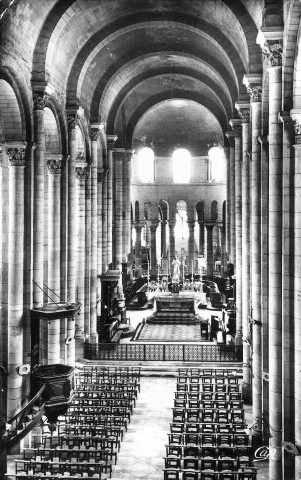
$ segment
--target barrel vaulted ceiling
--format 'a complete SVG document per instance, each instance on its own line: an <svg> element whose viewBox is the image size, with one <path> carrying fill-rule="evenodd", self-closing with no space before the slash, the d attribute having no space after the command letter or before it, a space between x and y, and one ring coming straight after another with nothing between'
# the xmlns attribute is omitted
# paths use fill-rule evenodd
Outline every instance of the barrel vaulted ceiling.
<svg viewBox="0 0 301 480"><path fill-rule="evenodd" d="M261 24L263 0L57 0L42 0L23 3L19 0L12 2L4 1L9 7L2 17L2 29L9 28L10 21L17 25L12 36L4 35L6 49L21 48L24 71L29 70L33 84L47 82L52 85L66 104L67 108L80 103L91 123L104 122L107 134L118 134L118 146L137 147L142 142L153 142L159 153L167 155L176 135L178 145L190 144L196 153L205 146L215 143L223 143L224 132L228 130L229 119L233 118L235 102L247 100L248 96L242 80L245 73L261 73L261 51L255 40Z"/></svg>

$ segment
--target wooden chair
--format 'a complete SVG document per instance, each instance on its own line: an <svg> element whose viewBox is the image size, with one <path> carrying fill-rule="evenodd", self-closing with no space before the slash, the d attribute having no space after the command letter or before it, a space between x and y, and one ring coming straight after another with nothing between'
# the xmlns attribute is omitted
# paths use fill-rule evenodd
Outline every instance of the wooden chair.
<svg viewBox="0 0 301 480"><path fill-rule="evenodd" d="M197 470L189 470L191 469L184 470L183 468L182 473L182 480L199 480L199 476L200 472Z"/></svg>
<svg viewBox="0 0 301 480"><path fill-rule="evenodd" d="M178 469L163 469L164 475L164 480L179 480L180 472Z"/></svg>

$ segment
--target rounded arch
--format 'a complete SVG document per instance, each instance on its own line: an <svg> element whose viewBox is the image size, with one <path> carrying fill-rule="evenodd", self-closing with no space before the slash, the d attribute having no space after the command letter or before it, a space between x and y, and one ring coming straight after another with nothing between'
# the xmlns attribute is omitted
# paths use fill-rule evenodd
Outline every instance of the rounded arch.
<svg viewBox="0 0 301 480"><path fill-rule="evenodd" d="M50 108L46 106L44 110L44 121L45 143L45 154L57 154L61 153L62 148L61 147L61 138L58 126L57 120L53 112Z"/></svg>
<svg viewBox="0 0 301 480"><path fill-rule="evenodd" d="M298 38L300 26L301 14L301 3L297 0L288 1L288 7L286 35L284 36L283 55L283 75L285 87L283 90L283 111L288 111L293 108L293 100L294 76L297 71L298 66L296 61L295 52L299 50L296 46L298 43ZM296 62L295 68L293 67Z"/></svg>
<svg viewBox="0 0 301 480"><path fill-rule="evenodd" d="M198 222L203 222L204 220L204 214L205 206L204 201L198 201L195 207L196 209L197 218Z"/></svg>
<svg viewBox="0 0 301 480"><path fill-rule="evenodd" d="M136 222L139 222L140 220L140 206L138 201L136 199L135 204L135 214L134 218Z"/></svg>
<svg viewBox="0 0 301 480"><path fill-rule="evenodd" d="M162 219L163 221L167 221L169 217L169 205L167 201L163 199L162 198L159 202L159 206L161 207L162 213Z"/></svg>
<svg viewBox="0 0 301 480"><path fill-rule="evenodd" d="M33 139L33 133L32 120L30 111L29 102L25 92L25 89L22 85L22 83L17 74L11 67L4 67L0 68L0 80L2 80L2 88L4 88L10 92L11 98L14 98L14 107L17 112L21 122L20 131L18 134L22 135L18 138L13 138L13 140L21 140L26 142L31 143ZM0 108L0 116L8 108L4 105L6 96L4 95L2 98L2 104Z"/></svg>
<svg viewBox="0 0 301 480"><path fill-rule="evenodd" d="M211 220L213 221L217 221L218 217L218 202L215 200L214 199L211 203Z"/></svg>

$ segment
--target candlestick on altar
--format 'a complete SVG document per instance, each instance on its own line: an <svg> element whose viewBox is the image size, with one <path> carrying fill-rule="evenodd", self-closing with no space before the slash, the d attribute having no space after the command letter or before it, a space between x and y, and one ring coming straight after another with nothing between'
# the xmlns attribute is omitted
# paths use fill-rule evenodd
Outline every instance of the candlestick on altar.
<svg viewBox="0 0 301 480"><path fill-rule="evenodd" d="M184 277L185 267L185 260L183 257L183 272L182 274L183 278L183 282L185 277L185 275Z"/></svg>
<svg viewBox="0 0 301 480"><path fill-rule="evenodd" d="M160 281L160 275L159 277L160 273L160 267L158 263L157 269L158 267L157 278L157 282L159 285Z"/></svg>
<svg viewBox="0 0 301 480"><path fill-rule="evenodd" d="M150 267L149 262L149 260L147 260L147 277L148 289L149 287L149 277L150 279L149 271Z"/></svg>
<svg viewBox="0 0 301 480"><path fill-rule="evenodd" d="M194 279L194 262L192 259L192 282Z"/></svg>

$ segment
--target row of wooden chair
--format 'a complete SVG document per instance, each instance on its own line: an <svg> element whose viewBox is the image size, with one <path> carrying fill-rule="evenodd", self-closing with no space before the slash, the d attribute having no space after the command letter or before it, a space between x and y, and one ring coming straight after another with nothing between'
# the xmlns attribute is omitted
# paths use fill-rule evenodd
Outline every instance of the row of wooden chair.
<svg viewBox="0 0 301 480"><path fill-rule="evenodd" d="M140 379L141 373L141 367L132 367L128 366L122 367L118 366L112 367L114 366L91 365L83 365L80 367L78 367L76 373L79 374L83 373L86 377L91 376L102 376L100 375L106 376L115 375L123 377L123 378L128 377L135 377Z"/></svg>
<svg viewBox="0 0 301 480"><path fill-rule="evenodd" d="M248 425L244 423L197 423L191 422L193 423L184 422L186 423L170 423L170 433L249 433Z"/></svg>
<svg viewBox="0 0 301 480"><path fill-rule="evenodd" d="M194 422L199 423L210 423L208 422L217 423L244 423L245 421L244 408L190 408L172 407L173 422L184 423Z"/></svg>
<svg viewBox="0 0 301 480"><path fill-rule="evenodd" d="M78 475L82 477L88 476L98 475L104 473L111 475L112 473L112 464L104 461L97 463L77 462L66 462L60 460L56 461L40 461L19 459L15 460L16 474L21 473L21 472L26 475L62 475L69 474L70 476L74 475Z"/></svg>
<svg viewBox="0 0 301 480"><path fill-rule="evenodd" d="M237 384L238 382L238 375L228 374L225 375L223 374L220 375L211 376L207 375L193 375L195 376L190 375L184 376L182 375L177 377L177 384L187 384L185 383L194 384L222 384L220 385L229 384Z"/></svg>
<svg viewBox="0 0 301 480"><path fill-rule="evenodd" d="M215 399L217 400L209 399L191 399L191 398L183 400L184 399L174 398L174 407L193 408L228 408L226 409L233 408L238 408L243 409L243 400L225 400Z"/></svg>
<svg viewBox="0 0 301 480"><path fill-rule="evenodd" d="M103 439L98 442L96 446L92 446L88 448L84 445L80 447L76 446L70 447L68 445L55 448L45 448L41 447L37 448L24 448L23 453L25 460L33 460L36 462L45 462L49 461L54 463L59 462L66 462L79 463L83 462L94 463L101 463L103 462L107 464L114 462L116 465L117 459L117 451L115 451L112 444L108 443L106 439Z"/></svg>
<svg viewBox="0 0 301 480"><path fill-rule="evenodd" d="M194 393L205 392L209 392L213 393L220 392L229 394L232 392L239 392L239 383L231 383L227 384L223 383L177 383L176 388L178 392L187 392Z"/></svg>
<svg viewBox="0 0 301 480"><path fill-rule="evenodd" d="M108 448L113 451L115 446L117 451L119 451L122 438L119 436L119 432L111 429L109 431L105 428L98 431L98 435L66 435L34 436L33 441L33 448L55 449L62 448L70 448L91 447L102 448L101 446Z"/></svg>
<svg viewBox="0 0 301 480"><path fill-rule="evenodd" d="M186 401L195 399L196 400L208 400L223 401L227 401L242 400L242 393L239 391L235 391L227 393L228 392L189 392L183 391L185 392L180 392L176 391L175 394L175 399L181 399Z"/></svg>
<svg viewBox="0 0 301 480"><path fill-rule="evenodd" d="M188 469L193 470L211 470L220 472L224 470L230 470L234 471L239 469L243 467L248 467L252 465L248 458L243 456L231 457L221 457L217 458L207 457L200 458L190 457L185 457L181 458L168 456L164 458L165 468L170 468L179 469L180 471Z"/></svg>
<svg viewBox="0 0 301 480"><path fill-rule="evenodd" d="M236 375L239 373L237 369L225 368L219 368L187 367L182 367L178 368L178 376L205 376L214 377L219 376Z"/></svg>
<svg viewBox="0 0 301 480"><path fill-rule="evenodd" d="M169 433L168 436L169 444L188 445L225 445L229 446L246 445L250 445L250 436L246 433L206 433L185 433L181 434Z"/></svg>
<svg viewBox="0 0 301 480"><path fill-rule="evenodd" d="M183 445L166 445L166 457L170 456L180 458L199 458L208 457L217 459L222 457L233 458L244 457L249 465L251 464L252 446L238 445L234 447L224 445L216 446L209 445L195 446L191 445L187 446Z"/></svg>
<svg viewBox="0 0 301 480"><path fill-rule="evenodd" d="M124 424L122 419L118 417L110 417L103 419L97 424L61 424L57 425L57 435L65 436L91 436L102 435L110 437L111 435L117 436L122 440L127 427L127 422ZM56 434L54 431L54 435Z"/></svg>
<svg viewBox="0 0 301 480"><path fill-rule="evenodd" d="M238 471L231 471L217 472L208 470L204 471L184 470L181 472L176 469L164 469L164 480L222 480L256 480L257 472L251 468L243 468Z"/></svg>

